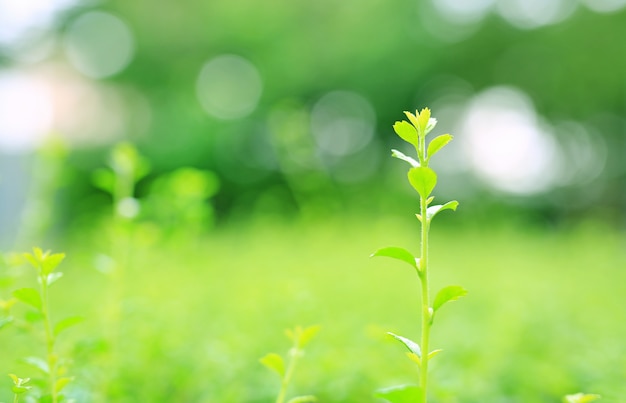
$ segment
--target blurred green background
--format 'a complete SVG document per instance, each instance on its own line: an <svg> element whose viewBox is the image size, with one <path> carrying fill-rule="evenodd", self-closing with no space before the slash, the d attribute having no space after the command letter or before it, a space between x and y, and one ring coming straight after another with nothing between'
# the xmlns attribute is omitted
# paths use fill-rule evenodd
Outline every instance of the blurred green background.
<svg viewBox="0 0 626 403"><path fill-rule="evenodd" d="M317 394L322 402L374 402L373 390L416 378L401 348L383 336L387 330L414 337L419 330L417 278L392 262L367 260L369 253L388 244L417 250L416 196L405 179L405 164L389 157L391 148L411 152L390 128L406 111L429 106L439 122L435 134L452 133L456 139L432 161L438 173L437 200L459 199L460 211L439 216L433 228L433 283L463 283L471 294L446 310L435 330L436 347L446 350L433 369L433 400L439 402L552 402L579 390L604 394L605 401L626 402L626 326L623 322L626 293L626 114L626 0L452 0L308 2L187 1L181 2L47 0L0 0L0 252L6 253L0 270L0 300L30 280L28 269L14 262L13 254L37 245L68 253L63 282L56 287L59 315L78 313L89 318L62 343L77 378L70 392L79 401L270 402L278 383L257 361L268 351L286 352L288 342L281 330L295 325L321 324L322 330L296 374L294 391ZM31 376L19 358L38 353L27 323L0 329L0 372ZM0 400L9 401L10 379L0 377Z"/></svg>

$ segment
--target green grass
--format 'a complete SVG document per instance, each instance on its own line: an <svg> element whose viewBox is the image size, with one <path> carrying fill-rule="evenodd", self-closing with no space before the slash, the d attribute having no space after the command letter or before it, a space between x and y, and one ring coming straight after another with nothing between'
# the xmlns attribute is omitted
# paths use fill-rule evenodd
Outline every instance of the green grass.
<svg viewBox="0 0 626 403"><path fill-rule="evenodd" d="M68 388L80 401L161 402L272 402L279 386L277 378L258 363L267 352L285 353L286 345L282 330L297 325L321 324L321 330L300 361L290 391L317 395L320 402L376 402L373 390L403 382L414 382L416 367L407 359L402 360L403 348L384 334L389 330L410 337L419 335L419 283L409 268L393 260L369 260L368 255L385 244L418 249L418 221L411 225L396 219L340 220L296 225L260 223L220 230L206 238L156 243L137 236L133 242L131 264L127 271L116 355L107 348L102 337L114 326L105 319L111 289L108 278L92 269L97 249L82 239L65 248L64 279L54 288L51 303L60 317L81 314L88 320L67 332L58 348L75 359L71 370L77 380ZM482 228L469 226L449 227L450 220L442 219L442 226L432 229L431 258L433 290L448 284L462 284L470 291L466 299L442 307L453 312L439 316L433 330L434 348L445 348L432 362L432 392L436 402L559 402L563 394L584 391L602 394L605 402L621 402L626 394L626 324L623 320L626 277L626 236L593 223L565 231L541 231L512 226ZM18 360L39 348L33 336L12 327L0 330L0 374L15 373L24 378L34 375ZM0 401L10 401L10 377L0 378ZM107 372L110 378L109 397L98 399Z"/></svg>

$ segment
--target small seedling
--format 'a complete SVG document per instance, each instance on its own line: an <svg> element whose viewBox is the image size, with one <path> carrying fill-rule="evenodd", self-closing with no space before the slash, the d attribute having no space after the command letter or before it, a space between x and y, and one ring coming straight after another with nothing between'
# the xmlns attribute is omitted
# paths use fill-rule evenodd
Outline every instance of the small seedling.
<svg viewBox="0 0 626 403"><path fill-rule="evenodd" d="M312 326L304 328L298 326L293 329L286 330L286 335L293 342L292 347L288 353L288 361L286 366L283 357L275 353L270 353L261 358L260 362L265 366L279 375L281 382L281 387L275 403L284 403L285 401L288 387L294 372L297 360L304 354L304 348L317 333L319 330L319 326ZM287 403L306 403L315 402L318 400L313 396L308 395L291 398Z"/></svg>
<svg viewBox="0 0 626 403"><path fill-rule="evenodd" d="M43 328L46 354L45 358L35 357L27 357L24 361L42 373L47 379L45 383L47 384L46 391L42 392L39 402L59 403L66 400L61 393L66 386L74 379L67 375L67 368L57 351L56 346L57 338L60 333L83 320L79 317L71 317L61 320L53 325L49 302L49 288L62 277L62 273L56 270L65 257L62 253L52 254L48 251L44 252L39 248L33 248L33 253L25 253L23 256L37 272L37 279L40 289L30 288L21 288L13 292L14 298L35 309L33 317L37 317L43 324ZM21 388L27 381L23 379L20 383ZM23 394L28 389L20 389ZM16 377L14 383L20 379Z"/></svg>
<svg viewBox="0 0 626 403"><path fill-rule="evenodd" d="M30 380L30 378L20 378L13 374L9 374L12 380L14 385L13 384L12 390L14 394L14 398L13 403L19 403L19 397L29 391L33 386L26 385Z"/></svg>
<svg viewBox="0 0 626 403"><path fill-rule="evenodd" d="M445 210L456 210L459 203L455 201L432 205L434 197L431 195L437 183L437 174L429 165L430 159L454 138L449 134L443 134L432 139L427 145L426 140L427 134L436 126L437 120L431 117L429 108L425 108L416 113L404 112L409 121L397 121L393 127L397 135L416 149L417 159L406 155L396 150L392 150L392 156L409 163L408 180L410 184L419 195L420 211L416 216L421 225L420 255L418 259L406 249L398 247L389 247L378 250L371 256L384 256L400 260L410 265L418 276L421 286L421 342L417 343L408 338L391 333L389 334L404 345L408 350L407 356L419 367L419 385L404 385L379 391L376 395L393 403L427 403L429 361L442 350L430 350L430 331L437 313L444 304L464 296L467 292L463 287L455 285L445 287L438 292L432 302L430 298L429 277L429 231L432 221L437 214Z"/></svg>

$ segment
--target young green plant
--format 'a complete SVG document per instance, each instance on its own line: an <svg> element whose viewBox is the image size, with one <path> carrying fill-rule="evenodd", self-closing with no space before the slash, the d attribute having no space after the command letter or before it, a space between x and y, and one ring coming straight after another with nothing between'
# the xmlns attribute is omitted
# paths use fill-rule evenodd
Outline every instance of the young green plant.
<svg viewBox="0 0 626 403"><path fill-rule="evenodd" d="M436 119L431 118L429 109L425 108L415 113L405 112L408 121L397 121L393 127L397 135L415 148L417 159L406 155L396 150L392 150L392 156L409 163L408 182L419 195L420 211L416 216L421 225L420 254L416 257L406 249L398 247L389 247L378 250L371 256L382 256L394 258L409 264L416 271L421 287L421 336L419 344L408 338L391 333L389 334L409 349L408 356L419 368L419 384L394 387L380 391L377 396L394 403L426 403L428 394L428 375L429 362L440 350L430 351L430 332L437 312L446 303L464 296L467 292L463 287L455 285L445 287L438 292L432 302L430 296L429 273L429 232L432 221L437 214L445 210L456 210L458 201L450 201L443 204L431 204L435 198L431 195L437 183L437 174L429 165L431 158L454 138L449 133L435 137L427 144L426 137L436 125Z"/></svg>
<svg viewBox="0 0 626 403"><path fill-rule="evenodd" d="M275 402L278 403L284 403L286 398L287 390L293 375L297 360L304 354L304 348L317 333L319 330L319 326L312 326L304 328L298 326L293 329L286 329L286 336L293 342L292 347L288 353L288 361L286 365L283 357L275 353L270 353L261 358L260 362L265 366L279 375L281 382L280 390ZM316 397L309 395L299 396L290 399L287 403L308 403L317 401Z"/></svg>
<svg viewBox="0 0 626 403"><path fill-rule="evenodd" d="M35 309L34 316L42 321L46 352L45 358L33 357L27 357L24 361L43 373L46 378L47 389L43 391L38 401L40 402L59 403L65 400L61 392L74 378L67 376L67 368L57 351L56 347L58 335L68 328L83 320L79 317L69 317L53 324L49 301L49 288L62 277L62 273L56 270L58 266L66 256L62 253L52 254L48 251L44 252L39 248L33 248L33 253L25 253L23 256L37 272L37 281L40 289L30 288L17 289L13 293L14 298ZM27 380L11 376L14 382L16 396L27 391L25 384Z"/></svg>
<svg viewBox="0 0 626 403"><path fill-rule="evenodd" d="M9 377L12 379L13 383L12 391L14 395L13 403L19 403L19 399L21 395L23 395L30 390L32 386L26 384L30 381L30 378L20 378L13 374L9 374Z"/></svg>

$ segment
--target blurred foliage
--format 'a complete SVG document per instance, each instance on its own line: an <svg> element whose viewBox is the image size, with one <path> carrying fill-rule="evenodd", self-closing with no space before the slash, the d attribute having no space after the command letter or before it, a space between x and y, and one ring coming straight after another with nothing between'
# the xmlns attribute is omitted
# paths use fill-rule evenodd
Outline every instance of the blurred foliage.
<svg viewBox="0 0 626 403"><path fill-rule="evenodd" d="M435 104L451 89L462 89L467 97L498 85L515 86L530 96L540 116L550 122L575 121L593 129L592 136L602 138L608 152L602 175L595 178L592 193L581 183L557 186L542 194L508 198L465 172L457 182L470 183L473 188L467 199L491 197L494 202L534 209L557 220L582 213L603 215L615 222L624 221L626 170L622 155L626 147L624 112L626 105L626 52L621 38L626 34L626 9L600 14L579 4L567 18L557 23L526 29L511 25L492 9L480 19L464 21L447 18L429 1L359 2L332 2L298 3L276 0L269 3L194 1L155 5L145 0L130 1L111 1L98 5L80 4L61 15L56 32L63 35L76 17L93 8L109 12L128 24L135 40L133 61L121 72L100 82L109 86L133 91L146 101L151 121L143 135L128 127L127 136L151 163L152 173L137 184L139 195L146 194L158 177L185 166L213 172L219 177L220 189L214 200L219 217L245 215L329 212L357 204L370 211L380 207L380 197L404 197L400 185L387 185L385 178L395 165L383 156L395 145L390 125L401 117L399 111ZM376 114L374 140L366 151L337 157L320 152L311 133L311 109L324 94L343 89L360 95L373 106ZM225 53L241 56L257 68L262 80L262 94L256 109L246 118L225 120L207 115L197 97L197 78L205 62ZM66 167L69 185L64 202L70 204L62 221L73 221L82 214L92 214L106 203L89 184L90 171L101 168L109 147L72 150ZM127 97L125 103L131 109L135 98ZM375 189L385 183L385 195ZM367 165L379 168L366 173Z"/></svg>
<svg viewBox="0 0 626 403"><path fill-rule="evenodd" d="M386 335L386 330L413 336L419 333L417 310L420 297L413 292L417 284L411 269L390 259L374 261L366 256L382 242L401 243L415 233L415 226L392 219L373 218L367 222L340 220L315 225L236 227L218 231L198 243L178 238L155 247L146 244L145 233L136 231L126 276L126 286L121 301L118 350L114 356L101 340L113 325L102 312L110 290L105 277L92 268L95 254L92 239L78 235L67 254L63 291L54 301L57 315L78 314L89 319L66 334L65 346L72 346L72 372L77 378L67 391L81 401L269 402L276 396L276 376L266 371L257 360L269 351L285 351L285 341L280 331L300 323L318 323L323 328L303 357L292 390L313 393L323 402L375 402L374 390L401 382L412 382L415 366L408 358L397 360L398 344ZM432 348L446 347L433 363L433 397L437 402L466 403L481 401L558 402L562 396L582 390L602 394L605 400L618 402L626 392L624 381L626 328L617 313L622 311L626 257L623 236L601 224L589 222L567 231L545 232L513 225L504 227L464 226L433 230L432 263L438 274L433 277L435 289L450 281L465 284L470 292L463 303L448 307L455 314L442 316L433 330L438 341ZM16 371L27 376L29 370L18 360L36 349L16 326L0 330L0 343L9 346L0 362L0 372ZM103 401L100 381L104 368L109 368L114 386ZM1 380L0 399L7 401L9 378ZM13 317L22 318L24 307L14 307Z"/></svg>

